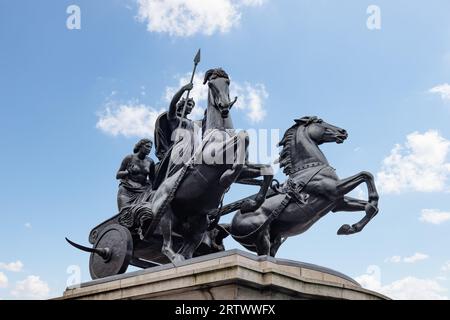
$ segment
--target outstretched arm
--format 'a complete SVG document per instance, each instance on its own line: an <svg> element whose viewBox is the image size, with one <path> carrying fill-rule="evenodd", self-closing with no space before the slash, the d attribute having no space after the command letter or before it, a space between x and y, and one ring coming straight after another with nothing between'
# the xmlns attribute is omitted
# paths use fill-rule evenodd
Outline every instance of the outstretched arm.
<svg viewBox="0 0 450 320"><path fill-rule="evenodd" d="M174 96L170 104L168 115L168 119L171 120L176 118L177 114L177 108L176 106L179 101L184 93L185 91L192 90L193 86L191 83L189 83L181 88Z"/></svg>

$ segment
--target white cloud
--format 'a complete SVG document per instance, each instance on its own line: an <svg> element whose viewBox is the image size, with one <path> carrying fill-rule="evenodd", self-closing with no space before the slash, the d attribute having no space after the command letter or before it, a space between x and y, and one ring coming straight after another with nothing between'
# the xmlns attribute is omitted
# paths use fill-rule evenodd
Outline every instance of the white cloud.
<svg viewBox="0 0 450 320"><path fill-rule="evenodd" d="M50 290L48 284L41 280L39 276L30 275L26 279L17 282L14 288L10 293L15 297L21 299L44 299L48 298Z"/></svg>
<svg viewBox="0 0 450 320"><path fill-rule="evenodd" d="M450 212L443 212L439 210L433 209L423 209L421 213L421 215L419 219L420 221L433 224L438 225L450 220Z"/></svg>
<svg viewBox="0 0 450 320"><path fill-rule="evenodd" d="M235 108L240 109L245 111L248 119L253 123L257 123L263 121L267 113L264 107L265 100L268 98L268 94L264 85L260 84L253 85L247 82L242 85L236 83L230 87L231 96L238 96L238 101Z"/></svg>
<svg viewBox="0 0 450 320"><path fill-rule="evenodd" d="M426 279L421 279L409 276L400 280L395 281L385 286L381 287L380 292L394 299L399 300L446 300L449 298L445 295L448 290L440 285L439 283L434 280Z"/></svg>
<svg viewBox="0 0 450 320"><path fill-rule="evenodd" d="M402 257L397 255L389 258L385 259L385 262L396 263L402 263L400 262L406 263L410 263L410 264L425 260L429 258L429 256L425 254L417 252L413 255L408 257Z"/></svg>
<svg viewBox="0 0 450 320"><path fill-rule="evenodd" d="M12 272L18 272L22 271L23 266L24 266L22 262L19 259L18 261L9 263L6 263L0 262L0 269L6 270Z"/></svg>
<svg viewBox="0 0 450 320"><path fill-rule="evenodd" d="M31 229L32 229L32 227L31 223L27 222L27 224L26 222L24 226L26 227L24 228Z"/></svg>
<svg viewBox="0 0 450 320"><path fill-rule="evenodd" d="M266 0L159 0L138 0L138 20L147 24L147 30L151 32L163 33L167 33L171 36L187 37L198 33L206 35L211 35L217 32L226 33L239 24L241 17L241 12L243 7L252 7L261 6Z"/></svg>
<svg viewBox="0 0 450 320"><path fill-rule="evenodd" d="M268 97L268 93L264 85L265 84L252 84L248 82L241 83L232 79L230 86L230 97L232 100L236 96L239 98L233 108L245 113L248 119L252 123L257 123L263 121L267 113L265 109L265 104ZM203 117L205 108L207 104L208 94L208 86L203 84L204 73L200 72L195 75L193 83L194 87L191 92L190 96L194 98L196 105L191 116L194 119L199 119ZM185 84L189 83L191 75L187 73L185 75L177 77L178 83L178 87L166 87L165 101L170 102L174 94Z"/></svg>
<svg viewBox="0 0 450 320"><path fill-rule="evenodd" d="M382 192L387 193L398 193L406 191L432 192L439 191L445 191L447 179L450 174L450 163L446 161L450 148L450 141L440 136L438 132L434 130L430 130L423 134L415 132L407 136L407 140L404 146L397 144L392 150L390 155L384 159L382 169L377 175L377 182Z"/></svg>
<svg viewBox="0 0 450 320"><path fill-rule="evenodd" d="M444 300L449 298L445 294L449 291L440 285L437 281L428 279L422 279L409 276L386 285L381 285L380 277L378 273L371 272L371 266L365 274L355 278L355 280L361 284L364 288L381 293L393 299L400 300Z"/></svg>
<svg viewBox="0 0 450 320"><path fill-rule="evenodd" d="M127 137L135 136L143 138L145 137L153 139L153 135L155 122L159 114L165 110L158 110L146 105L132 102L127 104L117 104L110 101L103 112L99 115L99 119L96 125L97 128L106 133L114 136L123 135Z"/></svg>
<svg viewBox="0 0 450 320"><path fill-rule="evenodd" d="M8 279L4 273L0 272L0 288L6 288L8 285Z"/></svg>
<svg viewBox="0 0 450 320"><path fill-rule="evenodd" d="M450 84L446 83L445 84L439 85L429 90L430 93L436 94L440 94L443 101L450 101Z"/></svg>
<svg viewBox="0 0 450 320"><path fill-rule="evenodd" d="M384 262L396 263L400 263L402 261L402 257L400 256L393 256L384 260L386 261Z"/></svg>
<svg viewBox="0 0 450 320"><path fill-rule="evenodd" d="M379 292L381 285L381 269L378 267L380 266L372 265L367 268L366 272L367 273L357 277L355 277L355 281L357 281L361 286L370 290L376 291Z"/></svg>
<svg viewBox="0 0 450 320"><path fill-rule="evenodd" d="M446 272L450 271L450 261L447 261L441 268L442 271Z"/></svg>
<svg viewBox="0 0 450 320"><path fill-rule="evenodd" d="M402 260L406 263L413 263L424 260L428 259L429 257L428 255L421 253L415 253L415 254L409 257L406 257Z"/></svg>
<svg viewBox="0 0 450 320"><path fill-rule="evenodd" d="M122 135L128 137L144 137L153 138L155 121L162 112L167 111L168 106L173 96L179 89L190 81L191 74L186 74L176 77L177 85L166 87L164 98L167 103L167 107L158 109L135 101L125 103L121 103L111 100L106 103L103 110L99 115L96 127L105 133L115 136ZM247 82L241 84L231 80L230 91L230 97L238 96L238 100L234 106L235 109L246 114L249 121L253 123L261 122L265 117L267 113L265 109L265 105L268 94L263 84L251 84ZM194 86L189 96L195 100L196 105L189 117L194 120L198 120L203 118L208 96L208 86L203 84L204 73L198 72L195 76L193 82Z"/></svg>

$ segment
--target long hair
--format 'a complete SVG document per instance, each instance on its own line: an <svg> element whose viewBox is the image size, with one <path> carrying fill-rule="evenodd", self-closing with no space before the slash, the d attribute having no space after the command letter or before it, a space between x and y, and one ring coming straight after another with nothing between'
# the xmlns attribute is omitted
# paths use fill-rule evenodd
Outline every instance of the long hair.
<svg viewBox="0 0 450 320"><path fill-rule="evenodd" d="M142 146L149 143L152 145L153 145L152 141L149 139L144 139L146 138L142 139L138 142L135 145L133 151L136 155L137 154Z"/></svg>

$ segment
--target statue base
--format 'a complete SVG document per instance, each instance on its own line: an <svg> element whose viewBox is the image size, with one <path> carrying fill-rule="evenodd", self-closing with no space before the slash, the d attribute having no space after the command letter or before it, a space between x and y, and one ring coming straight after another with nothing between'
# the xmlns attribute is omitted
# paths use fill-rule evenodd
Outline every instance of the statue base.
<svg viewBox="0 0 450 320"><path fill-rule="evenodd" d="M92 300L144 299L189 300L226 300L331 299L368 300L384 300L388 298L378 293L364 289L355 281L349 277L333 270L310 264L264 256L260 257L240 250L231 250L194 258L176 265L168 264L138 271L88 282L76 287L69 287L58 300L69 300L73 299Z"/></svg>

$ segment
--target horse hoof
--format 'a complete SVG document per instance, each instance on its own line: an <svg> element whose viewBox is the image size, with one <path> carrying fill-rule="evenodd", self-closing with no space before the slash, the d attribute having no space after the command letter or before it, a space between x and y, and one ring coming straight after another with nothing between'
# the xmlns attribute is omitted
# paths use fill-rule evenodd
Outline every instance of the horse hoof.
<svg viewBox="0 0 450 320"><path fill-rule="evenodd" d="M184 255L183 257L181 254L176 254L172 257L171 261L172 259L172 263L177 264L175 263L180 263L184 261L185 261Z"/></svg>
<svg viewBox="0 0 450 320"><path fill-rule="evenodd" d="M337 232L338 235L348 235L352 233L352 228L350 225L346 224L345 224L340 227L340 228Z"/></svg>

